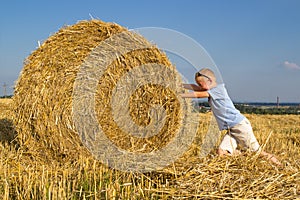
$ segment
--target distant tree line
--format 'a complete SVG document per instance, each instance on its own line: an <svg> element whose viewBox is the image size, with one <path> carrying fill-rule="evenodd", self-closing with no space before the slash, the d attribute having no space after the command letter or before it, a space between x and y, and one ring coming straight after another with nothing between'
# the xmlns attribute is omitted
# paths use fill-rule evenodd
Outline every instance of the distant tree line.
<svg viewBox="0 0 300 200"><path fill-rule="evenodd" d="M241 103L234 103L235 106L241 113L250 114L295 114L300 115L300 107L299 105L287 106L278 106L280 107L272 106L263 105L265 106L250 105ZM210 110L210 108L208 102L194 102L194 109L195 111L203 113L211 111Z"/></svg>
<svg viewBox="0 0 300 200"><path fill-rule="evenodd" d="M300 114L300 107L298 106L286 106L280 107L282 106L276 107L272 106L268 107L252 106L241 104L235 104L235 106L241 113L258 114Z"/></svg>
<svg viewBox="0 0 300 200"><path fill-rule="evenodd" d="M0 96L0 99L7 98L12 98L13 95L8 95L4 96Z"/></svg>

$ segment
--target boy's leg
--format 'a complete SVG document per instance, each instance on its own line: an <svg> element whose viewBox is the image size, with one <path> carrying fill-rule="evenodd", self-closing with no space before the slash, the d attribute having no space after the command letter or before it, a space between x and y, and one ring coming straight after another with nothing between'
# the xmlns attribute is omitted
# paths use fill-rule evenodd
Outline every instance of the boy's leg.
<svg viewBox="0 0 300 200"><path fill-rule="evenodd" d="M237 142L242 148L252 150L250 151L255 152L259 150L260 146L253 132L252 127L248 119L244 119L244 120L235 126L231 128L230 129L230 134Z"/></svg>
<svg viewBox="0 0 300 200"><path fill-rule="evenodd" d="M260 150L260 146L253 132L252 127L248 119L245 119L239 124L230 129L230 133L232 137L236 139L237 143L241 145L242 147L246 149L250 149L252 152L256 152ZM274 163L278 165L282 165L281 164L276 157L272 154L268 153L264 151L262 151L261 150L260 155L263 156Z"/></svg>

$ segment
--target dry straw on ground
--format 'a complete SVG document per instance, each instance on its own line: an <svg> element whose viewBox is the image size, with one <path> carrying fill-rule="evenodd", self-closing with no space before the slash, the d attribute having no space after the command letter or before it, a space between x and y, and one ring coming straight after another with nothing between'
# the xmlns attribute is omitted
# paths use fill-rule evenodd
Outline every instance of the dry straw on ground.
<svg viewBox="0 0 300 200"><path fill-rule="evenodd" d="M108 138L119 147L127 151L150 152L165 146L179 129L182 118L182 109L176 96L180 87L180 83L175 70L166 55L142 37L135 35L117 24L107 23L97 20L82 21L72 26L65 27L50 37L26 59L25 64L16 86L14 98L15 123L18 134L18 139L22 147L26 147L26 151L37 157L43 157L59 159L76 157L79 153L88 154L79 138L73 120L74 109L79 110L84 115L87 109L95 109L98 122ZM136 83L137 87L129 99L129 108L130 118L137 124L141 126L150 125L153 115L150 108L154 105L159 105L165 109L164 125L159 133L151 137L136 137L127 133L115 123L112 105L113 91L119 80L136 67L145 65L153 63L163 66L169 70L162 69L154 71L148 70L138 72L146 75L159 78L173 86L165 87L159 84L151 84L148 80L148 84ZM111 63L107 63L106 68L99 72L83 78L77 77L86 75L87 71L80 71L82 66L88 70L94 67L95 63L114 56L119 53ZM90 91L96 89L94 97L96 102L92 105L83 105L90 96L86 97L85 91ZM89 83L80 85L79 92L75 93L76 83L82 80L87 81L97 81L96 88ZM133 84L129 81L128 85L119 86L121 91ZM90 121L84 121L77 120L88 128ZM110 45L99 46L104 41L110 40ZM120 44L114 37L118 37L124 43ZM131 50L121 54L127 46ZM117 100L121 104L123 100L122 96ZM77 102L74 108L74 98ZM116 51L111 53L111 49Z"/></svg>
<svg viewBox="0 0 300 200"><path fill-rule="evenodd" d="M298 115L246 115L251 121L259 142L263 145L272 130L273 134L266 145L266 150L275 153L285 165L279 168L271 163L252 154L245 154L241 156L218 158L213 152L200 160L196 151L193 156L185 157L162 171L144 174L127 173L108 168L101 163L89 157L81 156L75 161L71 161L48 164L33 159L28 153L21 150L16 150L14 146L4 141L0 145L0 199L8 199L113 199L279 199L300 199L300 156L299 130L300 119ZM207 113L196 117L200 121L197 136L198 140L208 132L211 115ZM0 99L0 110L2 114L0 120L7 121L11 120L10 104L2 104ZM1 134L9 134L14 131L6 128L11 127L11 123L0 123Z"/></svg>

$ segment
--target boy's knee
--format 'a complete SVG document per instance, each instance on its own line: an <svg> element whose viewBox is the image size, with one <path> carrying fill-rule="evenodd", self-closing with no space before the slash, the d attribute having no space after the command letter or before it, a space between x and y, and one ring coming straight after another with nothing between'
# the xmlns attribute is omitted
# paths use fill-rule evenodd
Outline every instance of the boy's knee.
<svg viewBox="0 0 300 200"><path fill-rule="evenodd" d="M229 154L231 153L229 151L221 149L222 148L218 148L217 150L217 154L220 156L230 155Z"/></svg>
<svg viewBox="0 0 300 200"><path fill-rule="evenodd" d="M217 151L217 154L220 156L231 156L240 155L241 153L242 152L236 149L231 153L230 151L219 148Z"/></svg>

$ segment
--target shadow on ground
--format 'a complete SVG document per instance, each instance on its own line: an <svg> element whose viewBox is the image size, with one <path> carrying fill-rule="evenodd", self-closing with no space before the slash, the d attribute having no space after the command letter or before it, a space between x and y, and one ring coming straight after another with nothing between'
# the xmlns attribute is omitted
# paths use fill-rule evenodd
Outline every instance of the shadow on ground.
<svg viewBox="0 0 300 200"><path fill-rule="evenodd" d="M15 139L17 134L15 129L14 126L13 121L10 119L3 118L5 119L0 119L0 142L3 144L11 144L15 143Z"/></svg>

